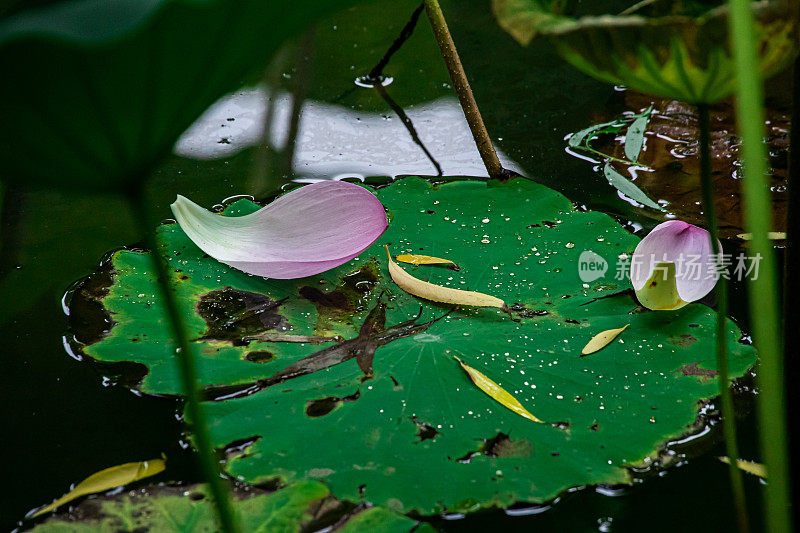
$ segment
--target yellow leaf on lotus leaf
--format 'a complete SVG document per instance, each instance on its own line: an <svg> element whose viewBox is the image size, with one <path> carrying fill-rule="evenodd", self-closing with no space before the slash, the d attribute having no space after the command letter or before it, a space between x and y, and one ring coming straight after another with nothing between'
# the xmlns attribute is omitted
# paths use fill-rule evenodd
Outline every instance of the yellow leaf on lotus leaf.
<svg viewBox="0 0 800 533"><path fill-rule="evenodd" d="M609 344L631 324L628 324L621 328L620 328L603 331L592 337L583 349L581 355L584 356L596 352L600 350Z"/></svg>
<svg viewBox="0 0 800 533"><path fill-rule="evenodd" d="M442 264L448 264L457 269L457 265L452 261L447 259L423 255L409 254L399 254L395 259L400 262L411 264L417 266L421 265Z"/></svg>
<svg viewBox="0 0 800 533"><path fill-rule="evenodd" d="M51 504L37 511L32 518L54 510L64 504L83 496L108 490L134 482L144 478L152 476L161 472L165 469L165 458L136 462L127 463L102 470L88 477L79 483L69 492Z"/></svg>
<svg viewBox="0 0 800 533"><path fill-rule="evenodd" d="M454 357L468 374L474 383L489 396L509 409L518 414L535 422L545 423L533 415L523 407L517 399L482 373L466 364L458 358Z"/></svg>
<svg viewBox="0 0 800 533"><path fill-rule="evenodd" d="M389 272L394 282L406 292L418 297L436 302L452 304L485 307L496 307L508 312L508 308L504 301L493 296L477 292L460 290L441 286L420 280L409 274L395 263L392 258L387 246L384 246L389 260Z"/></svg>

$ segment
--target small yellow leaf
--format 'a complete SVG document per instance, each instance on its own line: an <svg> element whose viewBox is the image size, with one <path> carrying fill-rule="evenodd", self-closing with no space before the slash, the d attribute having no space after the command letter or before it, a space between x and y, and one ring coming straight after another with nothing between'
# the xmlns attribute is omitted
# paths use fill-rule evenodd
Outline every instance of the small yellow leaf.
<svg viewBox="0 0 800 533"><path fill-rule="evenodd" d="M758 463L739 459L736 461L736 465L739 469L762 478L766 478L767 476L765 465ZM726 464L730 464L730 458L723 456L718 459Z"/></svg>
<svg viewBox="0 0 800 533"><path fill-rule="evenodd" d="M437 264L449 264L455 266L455 263L447 259L446 259L423 255L407 254L402 254L395 257L398 262L408 263L416 266L420 265Z"/></svg>
<svg viewBox="0 0 800 533"><path fill-rule="evenodd" d="M621 328L606 330L592 337L591 339L583 349L581 355L584 356L599 351L610 343L631 324L628 324Z"/></svg>
<svg viewBox="0 0 800 533"><path fill-rule="evenodd" d="M147 461L127 463L102 470L90 476L79 483L68 493L51 504L41 509L31 516L32 518L54 510L62 505L80 497L122 486L159 473L165 469L165 459L153 459Z"/></svg>
<svg viewBox="0 0 800 533"><path fill-rule="evenodd" d="M410 275L393 261L387 246L384 246L389 260L389 272L394 282L403 290L415 296L436 302L452 304L486 307L495 307L507 310L508 308L503 300L486 294L470 291L466 291L444 287L420 280Z"/></svg>
<svg viewBox="0 0 800 533"><path fill-rule="evenodd" d="M491 397L509 409L522 416L538 423L545 423L537 418L525 409L517 399L486 376L477 370L467 365L458 358L454 357L468 374L474 383L482 390Z"/></svg>
<svg viewBox="0 0 800 533"><path fill-rule="evenodd" d="M769 240L786 240L787 236L786 232L768 232L767 236ZM752 233L743 233L736 236L743 240L747 241L752 240Z"/></svg>

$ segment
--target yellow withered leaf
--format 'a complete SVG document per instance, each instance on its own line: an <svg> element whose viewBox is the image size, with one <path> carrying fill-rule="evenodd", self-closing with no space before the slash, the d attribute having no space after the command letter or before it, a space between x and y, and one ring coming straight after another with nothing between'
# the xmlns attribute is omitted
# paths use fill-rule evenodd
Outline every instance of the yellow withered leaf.
<svg viewBox="0 0 800 533"><path fill-rule="evenodd" d="M435 264L447 264L456 265L453 261L446 259L423 255L409 254L402 254L395 257L398 262L408 263L416 266L420 265Z"/></svg>
<svg viewBox="0 0 800 533"><path fill-rule="evenodd" d="M769 240L786 240L787 236L786 232L768 232L767 236ZM743 233L736 236L743 240L747 241L752 240L752 233Z"/></svg>
<svg viewBox="0 0 800 533"><path fill-rule="evenodd" d="M514 412L535 422L545 423L533 415L524 408L517 399L482 373L466 364L457 357L454 357L468 374L472 380L478 387L495 400Z"/></svg>
<svg viewBox="0 0 800 533"><path fill-rule="evenodd" d="M746 472L765 479L767 476L766 468L764 464L738 459L736 462L736 466L740 469ZM723 456L718 459L726 464L730 464L730 460L728 456Z"/></svg>
<svg viewBox="0 0 800 533"><path fill-rule="evenodd" d="M503 300L486 294L471 291L467 291L444 287L420 280L409 274L394 262L389 251L388 246L384 246L389 260L389 272L394 282L403 290L415 296L436 302L452 304L485 307L497 307L507 312L508 308Z"/></svg>
<svg viewBox="0 0 800 533"><path fill-rule="evenodd" d="M51 504L37 511L32 518L54 510L64 504L83 496L116 488L162 472L165 468L165 458L136 462L127 463L102 470L90 476L79 483L68 493Z"/></svg>
<svg viewBox="0 0 800 533"><path fill-rule="evenodd" d="M610 343L631 324L628 324L621 328L607 330L599 333L590 339L590 340L583 349L580 356L584 356L599 351Z"/></svg>

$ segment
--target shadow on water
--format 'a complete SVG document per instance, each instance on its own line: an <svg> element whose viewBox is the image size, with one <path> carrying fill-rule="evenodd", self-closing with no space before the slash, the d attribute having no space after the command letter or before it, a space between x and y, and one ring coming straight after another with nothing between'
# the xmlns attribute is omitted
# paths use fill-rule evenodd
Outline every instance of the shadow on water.
<svg viewBox="0 0 800 533"><path fill-rule="evenodd" d="M137 239L125 205L118 198L100 197L76 199L60 193L16 191L3 197L1 314L5 349L3 408L6 488L0 501L0 525L11 527L30 509L62 494L71 484L104 467L168 453L168 470L155 480L197 481L182 443L176 400L136 396L98 374L99 367L81 364L66 355L62 337L68 326L58 302L67 286L91 272L104 252ZM465 175L486 176L425 17L381 71L387 83L383 95L368 83L354 84L378 65L419 3L385 0L346 11L316 25L311 80L299 119L293 166L292 178L309 179L424 174ZM620 198L591 164L564 153L566 135L631 109L624 94L574 71L557 56L546 41L522 49L494 23L487 0L468 2L442 1L452 32L489 131L506 166L566 194L574 203L614 214L634 230L653 225L658 221ZM675 458L669 470L624 490L607 487L572 490L551 506L515 506L509 510L436 518L434 524L444 530L547 530L570 531L734 529L726 468L714 458L723 453L718 438L703 439L702 456L695 459ZM263 139L276 150L286 145L296 71L286 67L277 87L251 86L220 100L178 142L175 151L151 177L148 192L155 222L170 215L168 205L179 192L206 206L233 195L255 193L252 172ZM757 458L753 416L741 419L742 456ZM732 283L732 313L742 323L747 303L742 284ZM759 480L747 475L746 484L753 516L759 516ZM269 94L274 107L269 134L263 135ZM5 239L8 234L21 235L17 242Z"/></svg>

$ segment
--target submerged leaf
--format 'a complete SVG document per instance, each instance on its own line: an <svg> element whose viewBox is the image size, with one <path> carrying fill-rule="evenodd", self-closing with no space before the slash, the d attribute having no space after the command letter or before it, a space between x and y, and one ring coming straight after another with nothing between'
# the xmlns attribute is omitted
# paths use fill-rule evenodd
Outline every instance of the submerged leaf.
<svg viewBox="0 0 800 533"><path fill-rule="evenodd" d="M615 170L610 163L607 162L604 167L604 175L610 184L626 196L637 202L657 210L664 211L664 208L652 200L631 181Z"/></svg>
<svg viewBox="0 0 800 533"><path fill-rule="evenodd" d="M180 196L171 207L180 226L195 244L214 259L250 274L277 279L292 279L310 276L336 267L352 259L368 247L383 233L387 226L386 214L380 202L372 192L358 185L339 181L324 181L302 187L280 197L262 209L245 216L231 217L217 215Z"/></svg>
<svg viewBox="0 0 800 533"><path fill-rule="evenodd" d="M447 288L417 279L406 272L393 261L387 246L383 246L389 259L389 271L393 281L403 290L415 296L432 301L451 304L484 307L495 307L507 310L507 306L503 300L483 293Z"/></svg>
<svg viewBox="0 0 800 533"><path fill-rule="evenodd" d="M402 262L411 264L416 266L430 264L447 264L456 265L453 261L446 259L423 255L409 254L402 254L397 256L396 255L396 260Z"/></svg>
<svg viewBox="0 0 800 533"><path fill-rule="evenodd" d="M605 128L611 126L622 126L621 121L614 121L602 123L590 126L571 135L568 141L568 146L575 148L582 146L584 142L588 143L595 135L601 132Z"/></svg>
<svg viewBox="0 0 800 533"><path fill-rule="evenodd" d="M514 412L535 422L545 423L533 415L524 408L517 399L482 373L466 364L457 357L455 358L478 387L495 400Z"/></svg>
<svg viewBox="0 0 800 533"><path fill-rule="evenodd" d="M580 356L584 356L596 352L600 350L609 344L631 324L627 324L621 328L603 331L592 337L583 349Z"/></svg>
<svg viewBox="0 0 800 533"><path fill-rule="evenodd" d="M127 463L102 470L90 476L78 484L68 493L51 504L41 509L31 516L35 517L50 512L62 505L83 496L119 487L162 472L165 468L165 459L153 459L145 461Z"/></svg>
<svg viewBox="0 0 800 533"><path fill-rule="evenodd" d="M637 162L644 143L644 135L649 119L649 111L645 114L637 118L631 124L626 132L624 148L625 154L628 159L633 162Z"/></svg>
<svg viewBox="0 0 800 533"><path fill-rule="evenodd" d="M767 478L767 472L764 464L755 462L739 459L736 461L736 465L739 469L762 478ZM730 460L728 456L723 456L718 459L726 464L730 464Z"/></svg>

